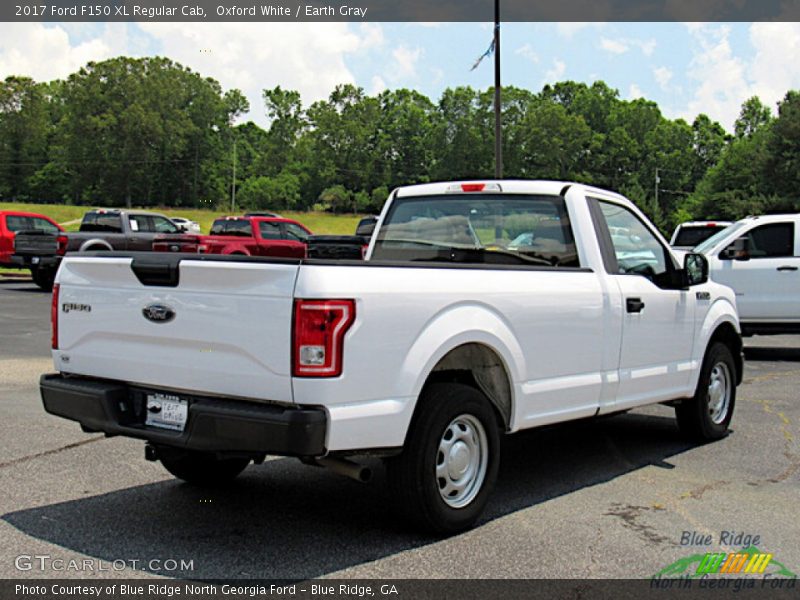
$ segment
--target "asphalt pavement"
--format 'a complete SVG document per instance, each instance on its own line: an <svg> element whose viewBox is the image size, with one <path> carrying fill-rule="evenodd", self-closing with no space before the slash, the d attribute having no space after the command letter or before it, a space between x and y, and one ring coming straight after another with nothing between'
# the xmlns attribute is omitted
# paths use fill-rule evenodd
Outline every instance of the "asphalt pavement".
<svg viewBox="0 0 800 600"><path fill-rule="evenodd" d="M482 523L470 532L443 540L415 533L395 518L378 461L374 481L364 485L291 459L277 458L249 468L229 489L203 491L172 479L159 464L144 461L142 442L82 433L78 425L44 413L36 387L39 375L52 370L49 354L49 296L28 282L0 281L0 578L33 577L319 578L617 578L648 577L693 554L734 550L749 541L793 573L800 574L800 526L797 518L800 495L800 398L800 336L755 337L746 341L746 377L739 389L731 436L713 444L695 445L679 435L670 408L658 406L604 419L567 424L518 434L504 440L499 481ZM710 544L686 545L687 533L712 539Z"/></svg>

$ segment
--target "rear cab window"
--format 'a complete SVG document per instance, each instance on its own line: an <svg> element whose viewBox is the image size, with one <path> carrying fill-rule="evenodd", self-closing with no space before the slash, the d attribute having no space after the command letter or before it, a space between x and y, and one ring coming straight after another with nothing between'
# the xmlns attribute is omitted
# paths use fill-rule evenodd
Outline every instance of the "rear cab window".
<svg viewBox="0 0 800 600"><path fill-rule="evenodd" d="M225 236L253 237L252 226L250 220L244 219L217 219L213 224L210 231L210 235Z"/></svg>
<svg viewBox="0 0 800 600"><path fill-rule="evenodd" d="M118 213L100 213L92 212L85 215L80 226L79 231L84 232L101 232L122 233L122 226L121 215Z"/></svg>
<svg viewBox="0 0 800 600"><path fill-rule="evenodd" d="M689 247L693 248L710 238L718 232L726 228L726 226L704 226L699 225L695 226L682 226L679 230L672 244L674 246Z"/></svg>
<svg viewBox="0 0 800 600"><path fill-rule="evenodd" d="M480 193L395 198L379 232L372 255L373 260L464 263L469 264L502 264L544 267L581 267L564 198L551 195L499 194Z"/></svg>

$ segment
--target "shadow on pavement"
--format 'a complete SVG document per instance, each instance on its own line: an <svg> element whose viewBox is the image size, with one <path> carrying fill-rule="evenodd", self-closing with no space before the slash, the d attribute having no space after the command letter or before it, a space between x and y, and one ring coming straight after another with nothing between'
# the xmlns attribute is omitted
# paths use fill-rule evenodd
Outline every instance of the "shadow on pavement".
<svg viewBox="0 0 800 600"><path fill-rule="evenodd" d="M745 347L744 350L745 359L749 361L771 361L800 362L800 348L796 347Z"/></svg>
<svg viewBox="0 0 800 600"><path fill-rule="evenodd" d="M122 490L98 496L9 513L1 517L17 529L33 537L109 562L118 559L194 559L194 571L171 574L180 578L313 578L436 542L436 538L412 532L390 511L391 499L383 484L383 470L378 468L374 481L364 486L319 468L307 467L292 459L280 459L249 467L232 486L223 490L205 491L171 480ZM498 483L484 518L484 523L589 486L600 484L651 464L671 468L666 460L693 447L680 437L672 418L630 414L606 419L574 423L517 434L505 439Z"/></svg>

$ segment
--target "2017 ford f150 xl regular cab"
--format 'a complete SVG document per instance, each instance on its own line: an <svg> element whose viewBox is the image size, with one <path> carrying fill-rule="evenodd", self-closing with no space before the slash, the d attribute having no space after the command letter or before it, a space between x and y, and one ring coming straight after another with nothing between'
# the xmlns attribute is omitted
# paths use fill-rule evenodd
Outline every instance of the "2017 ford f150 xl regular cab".
<svg viewBox="0 0 800 600"><path fill-rule="evenodd" d="M709 281L704 257L689 253L679 268L665 240L632 203L616 194L576 184L522 181L424 184L395 190L384 207L364 261L325 261L155 253L148 254L66 255L59 272L52 305L54 374L42 376L41 392L47 412L80 422L84 429L146 440L146 457L159 460L176 477L197 484L221 483L268 454L295 456L357 477L365 474L351 458L365 455L385 457L387 477L400 511L429 529L450 533L472 526L484 509L498 472L500 434L563 421L619 412L654 403L674 404L680 428L695 439L710 440L726 435L742 373L740 334L733 291Z"/></svg>

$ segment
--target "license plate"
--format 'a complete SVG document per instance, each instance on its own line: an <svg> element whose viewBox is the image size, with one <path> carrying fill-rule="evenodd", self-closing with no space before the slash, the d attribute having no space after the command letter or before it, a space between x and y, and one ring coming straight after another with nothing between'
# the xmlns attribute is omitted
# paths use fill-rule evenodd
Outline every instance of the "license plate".
<svg viewBox="0 0 800 600"><path fill-rule="evenodd" d="M147 394L146 416L145 425L178 431L183 431L188 417L188 401L175 396L162 394Z"/></svg>
<svg viewBox="0 0 800 600"><path fill-rule="evenodd" d="M32 257L31 259L31 263L35 265L35 264L39 264L40 258L38 257Z"/></svg>

